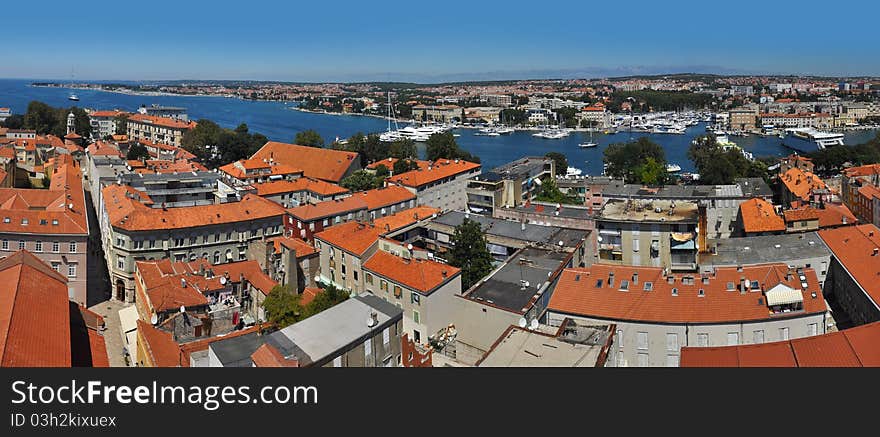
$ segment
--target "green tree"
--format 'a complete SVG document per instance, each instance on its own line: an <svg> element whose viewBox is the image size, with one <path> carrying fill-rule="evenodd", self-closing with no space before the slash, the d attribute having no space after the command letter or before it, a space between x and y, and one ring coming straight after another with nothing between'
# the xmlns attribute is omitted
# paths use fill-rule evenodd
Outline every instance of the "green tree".
<svg viewBox="0 0 880 437"><path fill-rule="evenodd" d="M298 132L295 137L294 143L300 145L314 147L323 147L325 143L323 138L314 130L305 130L307 131Z"/></svg>
<svg viewBox="0 0 880 437"><path fill-rule="evenodd" d="M435 161L439 159L462 159L471 162L480 163L479 158L459 148L459 147L452 132L432 134L426 142L426 151L427 159L431 161Z"/></svg>
<svg viewBox="0 0 880 437"><path fill-rule="evenodd" d="M415 143L410 139L403 139L392 142L389 147L389 157L397 158L401 159L406 158L414 158L417 154Z"/></svg>
<svg viewBox="0 0 880 437"><path fill-rule="evenodd" d="M346 300L350 297L350 293L344 290L337 288L331 284L326 286L325 286L322 292L317 294L314 299L302 308L302 320L330 308Z"/></svg>
<svg viewBox="0 0 880 437"><path fill-rule="evenodd" d="M647 138L643 137L635 141L624 143L611 144L605 149L603 160L607 166L605 171L608 176L619 178L624 178L627 183L645 183L662 184L666 182L666 173L658 177L653 177L653 169L659 165L665 170L666 164L665 153L661 146ZM643 175L652 176L650 182L642 180ZM649 168L644 167L648 162L649 158L653 160Z"/></svg>
<svg viewBox="0 0 880 437"><path fill-rule="evenodd" d="M719 185L734 183L736 179L746 177L766 177L766 165L756 161L751 161L744 156L738 147L727 147L718 144L714 135L709 134L696 138L688 151L688 156L694 163L702 183Z"/></svg>
<svg viewBox="0 0 880 437"><path fill-rule="evenodd" d="M272 289L263 302L262 306L266 312L267 320L276 325L279 329L290 325L302 319L302 315L303 311L299 303L299 297L289 285L278 285L272 288Z"/></svg>
<svg viewBox="0 0 880 437"><path fill-rule="evenodd" d="M387 166L383 164L380 164L376 167L375 172L375 176L378 178L383 178L383 179L389 176L390 176L390 172Z"/></svg>
<svg viewBox="0 0 880 437"><path fill-rule="evenodd" d="M582 204L582 202L578 199L576 195L569 195L561 191L558 187L554 179L548 177L543 180L542 181L540 190L535 197L536 201L564 204Z"/></svg>
<svg viewBox="0 0 880 437"><path fill-rule="evenodd" d="M43 102L35 101L31 101L24 116L24 128L34 130L39 134L43 135L51 132L58 123L56 112L53 108Z"/></svg>
<svg viewBox="0 0 880 437"><path fill-rule="evenodd" d="M125 114L120 114L115 117L116 127L115 134L119 135L123 135L127 134L127 122L128 118Z"/></svg>
<svg viewBox="0 0 880 437"><path fill-rule="evenodd" d="M394 163L393 168L393 174L397 175L398 174L404 173L408 171L414 170L419 168L418 163L414 161L407 159L400 159Z"/></svg>
<svg viewBox="0 0 880 437"><path fill-rule="evenodd" d="M182 139L182 147L193 154L200 159L204 160L209 157L208 150L209 147L216 147L219 143L221 134L223 130L220 126L208 119L199 119L195 128L190 130L185 133Z"/></svg>
<svg viewBox="0 0 880 437"><path fill-rule="evenodd" d="M376 176L364 170L358 170L342 180L340 183L341 186L353 192L358 191L362 191L372 189L378 187Z"/></svg>
<svg viewBox="0 0 880 437"><path fill-rule="evenodd" d="M544 156L553 160L555 164L555 170L556 174L565 174L568 168L567 157L563 154L559 152L549 152Z"/></svg>
<svg viewBox="0 0 880 437"><path fill-rule="evenodd" d="M659 163L654 157L647 157L644 162L633 171L641 182L648 185L659 185L665 183L667 176L666 166Z"/></svg>
<svg viewBox="0 0 880 437"><path fill-rule="evenodd" d="M528 116L526 112L522 110L510 108L501 110L499 116L501 122L507 125L512 126L517 126L526 124L528 120Z"/></svg>
<svg viewBox="0 0 880 437"><path fill-rule="evenodd" d="M126 155L126 160L139 160L142 158L146 159L150 159L149 153L146 147L138 142L131 145Z"/></svg>
<svg viewBox="0 0 880 437"><path fill-rule="evenodd" d="M25 125L24 120L24 116L20 114L13 114L6 118L1 125L9 129L23 129Z"/></svg>
<svg viewBox="0 0 880 437"><path fill-rule="evenodd" d="M487 248L488 243L479 223L466 218L460 225L455 228L454 234L451 240L452 246L448 253L449 264L462 269L462 289L467 289L484 277L492 270L492 263L493 259Z"/></svg>

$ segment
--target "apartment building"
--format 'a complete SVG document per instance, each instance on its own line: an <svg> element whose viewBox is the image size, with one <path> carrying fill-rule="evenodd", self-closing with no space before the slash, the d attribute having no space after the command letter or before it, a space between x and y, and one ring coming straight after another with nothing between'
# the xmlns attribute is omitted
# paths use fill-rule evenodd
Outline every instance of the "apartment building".
<svg viewBox="0 0 880 437"><path fill-rule="evenodd" d="M438 208L444 211L453 210L462 210L467 208L467 188L470 178L480 175L481 165L457 159L441 159L434 162L426 168L414 170L389 177L386 181L386 185L397 185L405 188L417 196L417 204Z"/></svg>
<svg viewBox="0 0 880 437"><path fill-rule="evenodd" d="M872 224L865 224L818 231L819 235L833 254L824 287L825 292L841 306L854 326L880 321L880 248L880 229Z"/></svg>
<svg viewBox="0 0 880 437"><path fill-rule="evenodd" d="M131 114L123 111L111 110L103 110L101 111L93 111L88 114L93 138L102 139L117 134L118 124L117 122L120 117L127 117Z"/></svg>
<svg viewBox="0 0 880 437"><path fill-rule="evenodd" d="M699 248L705 245L705 236L696 234L698 226L705 217L705 210L693 202L659 200L647 201L636 200L632 201L609 200L595 216L598 248L598 262L622 265L662 267L666 269L687 271L696 269L698 260L697 256Z"/></svg>
<svg viewBox="0 0 880 437"><path fill-rule="evenodd" d="M218 170L224 174L224 179L229 183L233 185L242 185L255 184L272 181L293 180L303 175L303 170L289 165L263 159L248 159L241 160L221 166Z"/></svg>
<svg viewBox="0 0 880 437"><path fill-rule="evenodd" d="M843 172L841 180L841 191L840 195L843 201L863 223L872 223L880 227L880 214L878 210L880 206L880 163L847 168Z"/></svg>
<svg viewBox="0 0 880 437"><path fill-rule="evenodd" d="M792 269L781 263L750 266L718 268L706 274L670 274L662 268L596 264L588 268L574 268L563 271L553 292L545 315L548 325L559 326L567 317L583 323L613 323L617 325L613 344L617 351L617 360L608 366L662 366L679 367L681 347L705 347L756 344L820 335L826 332L826 304L813 269Z"/></svg>
<svg viewBox="0 0 880 437"><path fill-rule="evenodd" d="M780 191L781 204L786 207L792 205L794 201L800 204L818 205L822 203L831 203L833 194L822 179L816 175L810 172L804 171L796 167L790 169L784 173L780 174L778 178Z"/></svg>
<svg viewBox="0 0 880 437"><path fill-rule="evenodd" d="M102 232L102 243L114 290L113 298L130 303L134 300L135 285L134 280L135 261L168 258L178 261L194 261L199 258L208 259L213 265L245 259L248 242L266 237L281 235L284 210L280 205L255 195L248 195L238 202L173 208L163 207L154 203L146 194L130 186L110 185L102 189L101 205L97 208Z"/></svg>
<svg viewBox="0 0 880 437"><path fill-rule="evenodd" d="M0 188L0 256L5 257L22 250L27 250L66 278L66 285L69 299L82 305L89 304L87 284L89 227L80 165L68 156L58 156L59 163L51 171L49 189L34 189Z"/></svg>
<svg viewBox="0 0 880 437"><path fill-rule="evenodd" d="M184 134L195 127L195 122L184 121L172 118L140 114L136 114L129 117L127 121L127 134L130 140L134 141L143 140L147 140L171 145L177 147L181 147Z"/></svg>
<svg viewBox="0 0 880 437"><path fill-rule="evenodd" d="M380 243L380 250L376 251L363 265L365 292L377 296L395 305L403 310L403 330L417 345L427 341L427 336L432 335L447 327L451 320L454 309L454 296L461 293L461 272L458 268L432 260L411 256L410 251L402 248L396 254L382 249L387 246Z"/></svg>
<svg viewBox="0 0 880 437"><path fill-rule="evenodd" d="M445 123L451 123L455 121L461 121L462 117L462 108L456 105L414 105L412 108L412 119L419 121Z"/></svg>
<svg viewBox="0 0 880 437"><path fill-rule="evenodd" d="M287 208L291 208L307 204L316 204L339 199L350 196L350 191L335 184L307 177L301 177L293 180L280 180L261 183L252 185L257 195L278 203Z"/></svg>
<svg viewBox="0 0 880 437"><path fill-rule="evenodd" d="M467 197L467 208L473 212L491 215L498 209L518 206L532 199L540 191L541 181L546 178L555 179L555 162L551 159L540 157L526 157L497 167L490 171L472 177L467 183L466 191Z"/></svg>

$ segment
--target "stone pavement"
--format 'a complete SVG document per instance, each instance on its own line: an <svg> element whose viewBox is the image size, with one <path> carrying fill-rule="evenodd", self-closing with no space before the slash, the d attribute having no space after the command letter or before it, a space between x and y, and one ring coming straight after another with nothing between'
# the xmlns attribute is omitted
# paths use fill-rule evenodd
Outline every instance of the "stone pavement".
<svg viewBox="0 0 880 437"><path fill-rule="evenodd" d="M118 311L123 308L133 304L127 304L113 300L109 300L96 304L88 309L104 317L106 328L104 332L104 337L106 348L108 353L109 361L111 367L124 367L128 366L125 359L123 350L124 342Z"/></svg>

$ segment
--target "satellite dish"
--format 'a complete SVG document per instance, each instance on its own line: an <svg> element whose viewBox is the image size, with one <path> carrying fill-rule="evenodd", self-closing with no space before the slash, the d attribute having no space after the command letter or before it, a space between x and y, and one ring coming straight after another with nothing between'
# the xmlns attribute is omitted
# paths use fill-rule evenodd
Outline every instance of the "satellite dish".
<svg viewBox="0 0 880 437"><path fill-rule="evenodd" d="M155 325L156 324L158 323L158 318L157 314L153 313L151 316L150 320L151 324Z"/></svg>
<svg viewBox="0 0 880 437"><path fill-rule="evenodd" d="M559 246L562 247L564 246L564 241L560 240L558 243Z"/></svg>
<svg viewBox="0 0 880 437"><path fill-rule="evenodd" d="M529 327L530 330L534 330L538 328L539 324L538 320L536 319L534 319L530 322Z"/></svg>
<svg viewBox="0 0 880 437"><path fill-rule="evenodd" d="M367 320L367 325L368 327L372 327L374 326L374 322L372 318L373 317L368 317Z"/></svg>
<svg viewBox="0 0 880 437"><path fill-rule="evenodd" d="M316 275L314 278L315 283L319 283L321 282L320 278L321 279L319 275Z"/></svg>
<svg viewBox="0 0 880 437"><path fill-rule="evenodd" d="M527 320L524 318L520 318L518 322L518 326L521 328L525 328L527 324Z"/></svg>
<svg viewBox="0 0 880 437"><path fill-rule="evenodd" d="M413 250L413 246L411 243L407 245L407 249L411 251Z"/></svg>
<svg viewBox="0 0 880 437"><path fill-rule="evenodd" d="M185 311L185 306L181 305L180 309L180 313L184 313Z"/></svg>
<svg viewBox="0 0 880 437"><path fill-rule="evenodd" d="M220 276L219 281L221 285L225 285L226 283L227 282L225 277L224 276Z"/></svg>

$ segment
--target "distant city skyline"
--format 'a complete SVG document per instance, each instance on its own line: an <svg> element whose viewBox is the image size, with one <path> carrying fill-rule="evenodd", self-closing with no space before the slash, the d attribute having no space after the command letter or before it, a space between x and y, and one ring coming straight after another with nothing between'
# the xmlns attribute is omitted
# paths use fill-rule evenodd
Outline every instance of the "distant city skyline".
<svg viewBox="0 0 880 437"><path fill-rule="evenodd" d="M847 29L807 30L818 20L832 19L796 2L740 1L734 12L689 0L676 3L628 2L624 12L619 4L592 4L565 1L539 7L493 5L480 2L451 2L441 7L421 7L405 2L335 4L331 14L324 5L254 1L246 3L224 1L201 4L156 0L133 11L109 0L97 0L85 8L71 8L63 2L40 10L19 2L4 6L6 20L0 77L54 80L240 80L326 82L399 81L429 83L460 81L606 77L647 74L698 73L767 75L880 76L880 58L873 55L877 46L871 2L859 0L845 5L861 12L833 22Z"/></svg>

